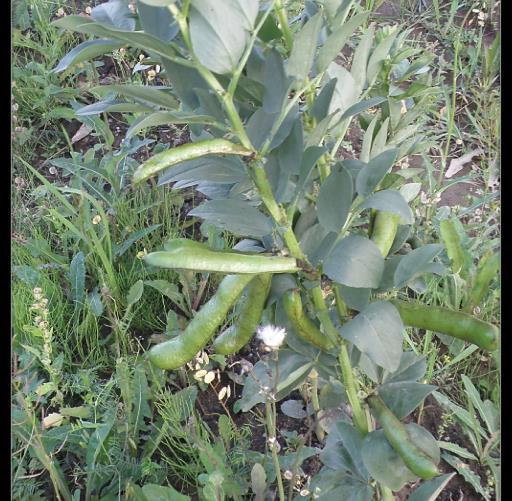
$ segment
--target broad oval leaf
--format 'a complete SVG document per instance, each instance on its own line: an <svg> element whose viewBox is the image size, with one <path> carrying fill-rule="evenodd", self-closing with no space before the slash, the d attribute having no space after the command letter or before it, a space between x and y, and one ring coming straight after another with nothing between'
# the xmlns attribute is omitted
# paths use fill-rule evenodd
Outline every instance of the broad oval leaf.
<svg viewBox="0 0 512 501"><path fill-rule="evenodd" d="M91 12L91 17L94 21L102 23L105 25L128 31L133 31L135 28L135 19L133 19L132 14L127 4L122 0L112 0L101 4L93 8Z"/></svg>
<svg viewBox="0 0 512 501"><path fill-rule="evenodd" d="M383 430L379 429L370 433L364 438L362 448L362 455L364 463L369 472L372 477L394 491L398 491L407 483L417 479L417 476L409 470L402 460L389 443L386 438ZM404 425L412 442L438 465L440 458L440 449L434 437L424 428L414 423Z"/></svg>
<svg viewBox="0 0 512 501"><path fill-rule="evenodd" d="M368 305L354 318L341 327L341 336L355 345L361 352L365 354L375 363L388 371L393 372L397 370L400 364L402 353L403 333L404 327L399 313L393 305L386 301L376 301Z"/></svg>
<svg viewBox="0 0 512 501"><path fill-rule="evenodd" d="M403 419L415 410L420 403L431 393L436 389L436 386L424 384L412 381L403 381L399 382L389 382L379 387L379 394L386 404L399 419Z"/></svg>
<svg viewBox="0 0 512 501"><path fill-rule="evenodd" d="M359 171L356 180L356 190L359 195L365 197L369 195L377 186L384 177L387 172L391 169L396 159L398 153L398 149L389 149L374 158Z"/></svg>
<svg viewBox="0 0 512 501"><path fill-rule="evenodd" d="M442 251L443 247L441 244L428 244L410 252L401 259L394 273L394 286L398 288L402 287L408 282L417 276L428 271L434 271L431 266L432 265L431 261Z"/></svg>
<svg viewBox="0 0 512 501"><path fill-rule="evenodd" d="M306 23L298 33L294 36L293 46L287 66L287 73L297 81L303 81L308 75L313 62L317 45L318 37L322 23L322 18L321 13L317 13L310 19Z"/></svg>
<svg viewBox="0 0 512 501"><path fill-rule="evenodd" d="M413 224L413 215L411 209L402 195L397 190L385 190L379 191L368 197L359 207L362 209L369 208L392 213L399 215L401 219L399 224L404 225Z"/></svg>
<svg viewBox="0 0 512 501"><path fill-rule="evenodd" d="M236 235L259 238L272 233L273 225L271 220L256 208L241 200L212 200L204 203L189 212L188 215L199 217L211 223L219 229L227 230Z"/></svg>
<svg viewBox="0 0 512 501"><path fill-rule="evenodd" d="M379 286L384 268L384 260L380 251L376 245L369 239L358 235L349 235L339 242L324 260L324 271L327 276L336 282L350 287L367 288L375 288Z"/></svg>
<svg viewBox="0 0 512 501"><path fill-rule="evenodd" d="M176 0L137 0L137 11L143 31L167 43L174 38L180 30L178 24L174 19L167 6Z"/></svg>
<svg viewBox="0 0 512 501"><path fill-rule="evenodd" d="M344 227L352 202L353 196L353 183L352 178L348 172L343 168L339 171L333 171L323 182L318 196L317 203L318 218L320 223L327 231L338 232Z"/></svg>
<svg viewBox="0 0 512 501"><path fill-rule="evenodd" d="M238 64L248 42L258 11L259 4L258 0L225 0L221 2L217 0L192 0L190 10L190 33L192 45L195 53L201 63L213 72L224 74L232 72Z"/></svg>
<svg viewBox="0 0 512 501"><path fill-rule="evenodd" d="M430 480L424 482L411 493L407 501L435 501L444 489L449 482L457 473L452 473L450 474L446 474Z"/></svg>

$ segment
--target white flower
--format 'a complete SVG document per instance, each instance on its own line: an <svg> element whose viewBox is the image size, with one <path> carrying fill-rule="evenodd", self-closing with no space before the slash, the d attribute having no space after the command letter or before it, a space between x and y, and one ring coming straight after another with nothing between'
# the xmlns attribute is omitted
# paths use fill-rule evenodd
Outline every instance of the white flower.
<svg viewBox="0 0 512 501"><path fill-rule="evenodd" d="M265 325L267 326L262 326L257 329L257 337L267 346L272 349L278 349L283 342L286 335L285 329L277 326L269 325Z"/></svg>

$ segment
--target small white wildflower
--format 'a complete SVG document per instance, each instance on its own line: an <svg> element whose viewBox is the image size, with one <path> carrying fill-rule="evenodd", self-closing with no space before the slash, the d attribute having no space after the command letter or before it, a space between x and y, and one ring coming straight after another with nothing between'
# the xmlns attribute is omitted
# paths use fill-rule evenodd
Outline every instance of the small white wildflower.
<svg viewBox="0 0 512 501"><path fill-rule="evenodd" d="M257 337L267 346L272 349L278 349L282 344L286 335L286 330L283 328L271 325L265 325L267 326L262 326L257 329Z"/></svg>
<svg viewBox="0 0 512 501"><path fill-rule="evenodd" d="M57 10L56 15L58 17L63 17L65 14L65 12L63 8L62 7Z"/></svg>
<svg viewBox="0 0 512 501"><path fill-rule="evenodd" d="M147 73L147 77L148 81L150 81L154 80L156 76L156 72L153 70L149 70Z"/></svg>
<svg viewBox="0 0 512 501"><path fill-rule="evenodd" d="M101 216L97 215L92 219L92 224L95 225L99 224L101 221Z"/></svg>
<svg viewBox="0 0 512 501"><path fill-rule="evenodd" d="M283 475L286 480L291 480L293 478L293 474L290 470L286 470Z"/></svg>
<svg viewBox="0 0 512 501"><path fill-rule="evenodd" d="M89 15L92 13L92 8L89 6L88 5L85 9L85 13Z"/></svg>
<svg viewBox="0 0 512 501"><path fill-rule="evenodd" d="M307 489L304 489L300 491L300 495L301 497L305 497L309 495L310 493L311 492Z"/></svg>

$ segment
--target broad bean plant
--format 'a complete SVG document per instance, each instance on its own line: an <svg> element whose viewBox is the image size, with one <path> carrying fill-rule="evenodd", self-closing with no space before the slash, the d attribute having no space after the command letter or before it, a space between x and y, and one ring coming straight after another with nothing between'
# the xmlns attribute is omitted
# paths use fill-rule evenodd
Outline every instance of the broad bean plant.
<svg viewBox="0 0 512 501"><path fill-rule="evenodd" d="M410 205L420 191L417 168L404 168L408 157L429 148L424 126L434 94L429 67L431 56L406 44L408 32L369 23L369 15L353 0L307 0L300 16L290 21L282 0L137 0L135 13L124 1L114 0L95 7L90 16L67 16L55 22L59 27L97 37L77 45L59 64L56 71L125 46L139 49L146 56L142 64L159 65L167 85L104 85L90 89L100 100L76 111L80 115L108 112L135 113L126 137L162 124L188 124L191 142L156 154L133 171L134 189L157 177L159 185L173 182L175 189L193 186L206 200L187 213L239 238L233 249L215 250L202 243L186 239L170 239L163 249L153 249L142 257L147 266L225 274L215 295L203 305L181 334L150 349L147 356L156 367L172 371L186 364L217 335L232 307L242 300L235 323L214 340L212 350L225 355L234 354L250 341L260 324L270 324L285 339L272 363L264 358L253 367L257 377L246 377L242 398L235 403L235 412L247 411L268 397L260 388L274 388L272 400L281 401L313 374L317 381L321 402L315 417L326 436L320 455L323 467L311 481L305 496L315 499L393 499L392 492L417 479L427 480L410 499L434 499L451 476L439 476L439 444L425 428L405 420L436 387L422 383L426 367L425 359L403 349L405 326L412 326L459 338L487 350L497 350L498 328L466 313L429 306L414 298L428 274L444 274L439 257L445 250L442 244L411 245L416 221Z"/></svg>

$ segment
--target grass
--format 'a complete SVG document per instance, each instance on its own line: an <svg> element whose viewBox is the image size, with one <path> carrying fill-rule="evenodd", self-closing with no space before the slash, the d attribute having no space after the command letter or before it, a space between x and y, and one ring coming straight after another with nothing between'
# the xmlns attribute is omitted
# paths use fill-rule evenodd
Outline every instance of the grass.
<svg viewBox="0 0 512 501"><path fill-rule="evenodd" d="M71 143L69 102L85 97L75 89L79 80L98 83L100 66L87 63L60 76L51 71L78 38L58 32L49 22L62 6L71 13L69 2L33 0L30 10L18 8L13 35L13 128L14 164L12 261L13 265L12 302L14 364L13 387L15 417L11 468L14 499L42 499L60 491L62 499L78 499L83 492L105 499L118 499L120 485L136 490L139 484L173 485L194 492L214 486L216 467L230 477L249 479L249 427L232 428L221 445L191 403L191 396L176 391L198 391L187 371L165 375L150 368L139 356L153 335L169 337L178 324L186 322L199 295L204 300L215 290L216 282L209 277L144 268L138 256L142 251L160 249L168 237L197 234L197 225L183 222L183 211L194 202L192 194L174 193L168 186L136 189L117 181L138 162L129 156L142 158L163 145L157 140L122 158L129 146L113 146L113 137L95 137L96 144L83 147ZM408 37L414 46L434 50L435 83L444 93L429 128L436 147L424 157L426 170L425 194L432 204L418 203L415 209L424 222L417 235L426 241L438 240L439 221L450 214L461 220L468 235L467 248L477 262L487 250L498 247L499 206L495 183L499 167L499 38L490 41L472 8L481 7L481 2L435 1L426 9L424 1L400 1L401 22L413 29ZM472 380L482 398L500 406L499 355L486 355L460 343L445 344L436 334L408 330L410 347L427 358L426 381L436 385L464 410L473 407L461 382L462 373ZM485 151L468 178L479 185L476 190L449 211L434 200L448 187L444 176L450 161L475 147ZM454 307L465 286L458 276L448 273L444 278L428 280L420 297L428 303ZM477 314L483 319L499 324L500 282L495 279ZM51 353L32 309L35 287L48 299L48 327L51 332ZM135 54L115 52L113 74L122 81L142 82L142 74L131 75ZM233 238L203 225L211 247L231 246ZM129 301L130 290L142 281L144 294L136 301ZM155 287L155 280L166 281L178 294L164 293ZM61 426L43 428L42 422L56 413ZM300 13L301 1L289 4L293 15ZM250 451L252 463L264 460L263 454ZM115 115L118 124L125 126L131 118ZM482 460L484 445L476 436L478 454ZM377 9L381 1L367 1L367 8ZM63 167L63 158L74 163L73 169ZM83 270L77 263L81 252L84 258ZM76 280L83 284L77 297ZM46 352L50 363L41 362ZM216 359L208 367L218 367Z"/></svg>

